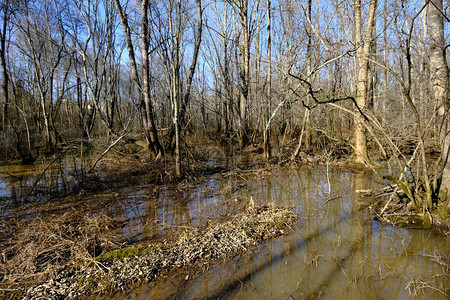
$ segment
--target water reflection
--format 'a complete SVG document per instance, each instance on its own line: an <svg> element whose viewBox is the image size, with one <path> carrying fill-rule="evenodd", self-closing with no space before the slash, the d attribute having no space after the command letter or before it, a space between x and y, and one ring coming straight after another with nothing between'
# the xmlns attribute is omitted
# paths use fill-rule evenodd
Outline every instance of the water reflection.
<svg viewBox="0 0 450 300"><path fill-rule="evenodd" d="M432 259L439 252L447 257L450 252L450 244L447 238L433 232L389 227L372 220L357 196L357 190L374 188L378 186L371 172L351 173L335 169L329 175L332 187L328 186L327 174L324 170L303 168L295 170L281 168L257 175L245 176L246 186L237 192L243 197L252 196L259 205L273 201L276 205L291 206L302 217L292 234L268 242L249 254L243 254L216 266L208 272L191 281L184 281L189 270L181 271L162 283L145 286L124 297L127 298L145 299L184 298L277 299L403 299L416 295L418 299L448 299L441 291L430 289L418 293L419 279L448 293L448 277L438 276L443 273L441 266ZM231 193L213 196L215 205L237 196ZM205 204L210 200L206 198L193 201ZM194 207L190 207L190 216L197 216Z"/></svg>
<svg viewBox="0 0 450 300"><path fill-rule="evenodd" d="M434 232L396 228L380 224L372 220L364 207L366 203L357 197L357 190L376 188L379 184L371 172L350 173L339 169L334 169L327 173L326 168L278 168L257 172L245 172L214 175L203 182L180 189L177 185L157 186L143 183L139 186L125 188L110 197L117 199L102 209L112 217L119 217L128 220L128 225L122 229L122 234L131 242L150 240L162 237L183 227L200 226L212 219L218 219L237 213L248 199L253 198L257 206L272 203L276 206L289 206L301 217L294 232L288 236L272 240L250 253L239 255L193 280L184 281L190 270L181 271L162 284L145 286L124 297L129 298L155 299L172 297L187 298L223 297L237 299L404 299L416 294L425 283L438 288L417 294L421 299L446 299L449 292L448 277L438 276L444 272L436 259L436 255L444 255L447 260L450 252L449 239ZM0 168L0 196L2 200L0 216L9 214L29 190L39 177L36 197L46 189L57 192L69 189L82 175L74 162L74 168L66 168L58 163L40 178L45 165L32 167L22 166L18 169L6 166Z"/></svg>
<svg viewBox="0 0 450 300"><path fill-rule="evenodd" d="M6 217L26 203L34 203L47 198L66 194L74 189L86 178L87 168L85 167L90 158L82 158L66 157L66 158L55 160L51 162L37 162L33 165L6 165L0 166L0 217Z"/></svg>

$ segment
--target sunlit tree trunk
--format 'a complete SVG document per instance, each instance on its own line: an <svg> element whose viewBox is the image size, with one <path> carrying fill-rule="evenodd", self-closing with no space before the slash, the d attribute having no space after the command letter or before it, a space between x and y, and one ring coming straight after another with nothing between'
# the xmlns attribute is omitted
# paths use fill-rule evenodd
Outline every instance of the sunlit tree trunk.
<svg viewBox="0 0 450 300"><path fill-rule="evenodd" d="M150 86L149 82L150 78L149 52L149 29L148 18L149 0L143 0L141 4L141 20L142 24L141 33L142 70L143 74L143 91L142 89L143 97L143 119L144 131L149 144L153 151L156 156L160 156L162 153L162 148L159 142L157 131L154 119L153 107L150 98Z"/></svg>
<svg viewBox="0 0 450 300"><path fill-rule="evenodd" d="M230 64L229 59L230 55L228 49L229 49L228 42L228 8L224 5L225 13L223 25L222 37L223 51L223 70L222 74L223 80L223 85L222 102L223 110L222 110L225 135L227 139L230 137L230 131L231 127L230 120L232 116L231 105L232 93L231 86Z"/></svg>
<svg viewBox="0 0 450 300"><path fill-rule="evenodd" d="M202 41L203 23L203 11L202 7L201 0L196 0L197 10L197 16L198 20L197 23L193 54L185 86L186 87L182 96L180 94L180 100L178 118L178 131L179 133L185 121L185 117L187 110L189 104L192 86L193 81L195 73L197 67L197 63L200 50L200 46ZM171 144L175 134L175 129L173 125L170 131L168 140L169 140ZM171 146L172 150L174 148Z"/></svg>
<svg viewBox="0 0 450 300"><path fill-rule="evenodd" d="M171 52L171 92L170 92L173 108L173 123L175 130L175 174L177 178L181 177L180 145L179 109L181 92L180 89L180 57L179 50L180 52L181 24L181 3L177 3L177 8L174 8L174 4L173 1L169 1L169 10L168 15L169 27L169 31L171 39L171 43L172 47ZM177 17L174 21L173 17L174 11Z"/></svg>
<svg viewBox="0 0 450 300"><path fill-rule="evenodd" d="M369 97L368 89L369 82L368 78L373 75L370 73L369 58L371 55L372 44L371 42L374 37L377 5L377 0L371 0L370 2L366 26L364 36L363 33L363 21L362 12L363 10L361 0L354 0L354 7L355 33L355 40L357 48L358 68L358 74L356 88L356 103L361 111L364 111L368 103ZM362 116L357 116L354 121L355 123L355 141L356 163L364 163L368 160L367 149L367 143L366 130L362 122Z"/></svg>
<svg viewBox="0 0 450 300"><path fill-rule="evenodd" d="M450 188L450 164L448 163L450 142L450 136L448 132L448 111L449 107L448 103L449 91L449 71L446 59L446 54L444 33L443 8L443 0L430 0L428 7L429 41L430 51L430 61L431 87L434 98L439 108L437 117L440 134L440 140L442 148L442 158L443 176L442 187L446 194Z"/></svg>
<svg viewBox="0 0 450 300"><path fill-rule="evenodd" d="M249 96L250 66L250 42L248 18L248 0L238 0L238 14L240 26L241 41L239 45L240 51L240 65L239 69L240 83L240 126L239 131L240 143L240 147L243 148L248 145L248 134L247 111L248 100Z"/></svg>
<svg viewBox="0 0 450 300"><path fill-rule="evenodd" d="M312 0L308 0L307 15L307 25L306 29L307 37L307 43L306 64L306 73L308 77L312 70ZM305 142L304 146L306 151L310 151L312 142L311 130L310 119L310 111L306 109L304 122L303 126L307 128L302 129L305 133Z"/></svg>
<svg viewBox="0 0 450 300"><path fill-rule="evenodd" d="M264 120L265 128L263 138L264 139L263 143L264 155L267 160L271 157L270 134L270 127L266 126L269 121L270 113L270 106L272 94L272 82L271 71L272 67L271 60L272 60L271 53L271 48L272 44L271 37L271 0L266 0L267 20L267 78L267 87L266 104L264 109L265 121Z"/></svg>
<svg viewBox="0 0 450 300"><path fill-rule="evenodd" d="M388 29L388 0L384 0L384 13L383 18L384 16L383 25L383 62L386 67L388 64L388 39L387 35ZM386 122L387 107L388 85L388 69L384 67L383 72L383 80L384 78L383 87L383 95L381 108L381 112L382 116L381 119L383 126Z"/></svg>
<svg viewBox="0 0 450 300"><path fill-rule="evenodd" d="M148 45L149 45L148 38L149 33L148 26L148 0L142 1L141 6L141 22L142 54L143 74L144 80L141 92L141 84L139 78L131 34L126 13L124 12L119 0L115 0L116 9L117 9L122 26L127 47L130 65L132 79L134 83L135 91L141 112L142 119L145 133L149 147L157 157L162 155L162 147L159 141L153 115L153 108L150 99L149 76Z"/></svg>

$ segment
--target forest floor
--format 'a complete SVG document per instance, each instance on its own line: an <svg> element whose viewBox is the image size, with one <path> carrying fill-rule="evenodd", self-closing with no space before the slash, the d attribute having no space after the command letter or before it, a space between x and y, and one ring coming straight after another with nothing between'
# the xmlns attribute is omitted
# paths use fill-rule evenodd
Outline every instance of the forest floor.
<svg viewBox="0 0 450 300"><path fill-rule="evenodd" d="M329 156L303 153L297 161L291 162L288 155L280 154L269 162L264 162L261 148L248 147L244 152L225 153L219 146L192 147L186 155L183 178L177 180L173 175L173 165L170 158L152 161L135 145L124 144L112 151L102 159L98 169L86 175L70 194L56 197L38 204L25 205L12 216L3 219L0 226L0 296L13 299L41 296L47 298L84 297L88 295L126 290L139 283L151 281L163 274L188 266L202 270L215 260L222 259L256 246L265 240L288 233L297 218L288 208L256 207L250 202L244 204L237 215L208 222L198 227L181 228L160 239L136 242L124 239L123 235L118 234L130 220L125 218L113 218L106 215L102 210L123 198L120 189L144 181L156 188L164 184L177 182L180 190L202 181L212 174L264 168L281 164L330 164ZM381 220L404 226L424 226L429 224L400 222L400 213L408 213L404 204L401 212L391 209ZM439 210L429 215L433 224L450 232L450 223L447 210ZM402 197L391 200L387 196L372 205L373 214L379 214L386 204L401 206ZM333 164L352 169L362 168L353 164L350 157L343 156L333 160ZM381 198L377 192L369 191L370 199Z"/></svg>

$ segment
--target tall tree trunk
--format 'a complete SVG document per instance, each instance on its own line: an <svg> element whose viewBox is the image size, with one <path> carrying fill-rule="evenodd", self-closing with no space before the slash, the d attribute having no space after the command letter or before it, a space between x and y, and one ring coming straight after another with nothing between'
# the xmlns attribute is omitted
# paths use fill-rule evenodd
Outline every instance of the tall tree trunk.
<svg viewBox="0 0 450 300"><path fill-rule="evenodd" d="M177 178L181 177L180 143L179 109L181 92L180 79L180 57L179 50L180 52L181 26L181 3L177 2L177 8L173 8L173 1L169 1L169 10L168 14L169 18L169 32L171 39L171 64L172 62L171 71L171 96L173 107L173 125L175 129L175 174ZM174 11L176 11L177 17L175 23L172 15ZM176 26L176 29L173 27Z"/></svg>
<svg viewBox="0 0 450 300"><path fill-rule="evenodd" d="M444 31L443 10L443 0L430 0L428 7L429 40L430 52L430 61L431 87L434 98L439 108L437 117L440 134L440 140L442 152L442 161L443 175L442 184L443 192L442 196L445 197L449 194L450 184L450 165L448 161L449 156L450 138L448 131L448 115L449 105L448 101L449 93L449 68L446 60Z"/></svg>
<svg viewBox="0 0 450 300"><path fill-rule="evenodd" d="M308 0L307 21L307 51L306 55L307 65L307 76L310 76L312 69L312 0ZM305 133L305 151L310 151L312 142L311 130L310 119L310 112L308 109L305 113L305 118L303 126L307 128L303 129ZM310 98L310 94L306 97Z"/></svg>
<svg viewBox="0 0 450 300"><path fill-rule="evenodd" d="M371 40L374 38L377 4L377 0L370 0L366 29L363 37L363 26L362 7L361 0L354 0L355 39L357 48L358 70L358 75L356 89L356 104L362 112L364 112L369 99L368 87L370 73L369 58L371 54L372 44ZM357 116L354 120L355 124L355 141L356 163L364 163L368 160L367 149L367 142L366 131L361 116Z"/></svg>
<svg viewBox="0 0 450 300"><path fill-rule="evenodd" d="M194 50L192 60L190 66L186 84L186 88L183 95L182 102L180 104L178 118L178 133L181 129L181 126L184 124L187 108L189 104L190 97L192 85L196 69L200 47L202 39L203 23L203 12L201 4L201 0L196 0L197 8L197 14L198 20L194 45ZM172 126L169 133L169 140L171 144L175 134L175 127Z"/></svg>
<svg viewBox="0 0 450 300"><path fill-rule="evenodd" d="M383 19L384 17L383 24L383 62L386 67L388 63L388 39L387 35L388 19L388 0L384 0L384 12ZM384 80L383 85L383 96L381 108L381 116L382 114L381 121L384 126L386 123L387 105L388 83L388 69L384 67L383 72L383 76Z"/></svg>
<svg viewBox="0 0 450 300"><path fill-rule="evenodd" d="M240 75L240 131L239 129L240 145L241 149L247 146L249 140L248 137L247 108L249 95L250 65L250 41L248 23L248 0L239 0L239 9L238 13L241 29L240 57L240 67L239 71Z"/></svg>
<svg viewBox="0 0 450 300"><path fill-rule="evenodd" d="M0 33L0 61L3 75L2 88L4 96L3 115L2 113L1 129L5 128L8 116L9 93L8 89L9 77L9 73L7 69L6 58L6 35L7 25L9 18L9 9L10 1L6 0L4 4L3 12L4 11L2 27Z"/></svg>
<svg viewBox="0 0 450 300"><path fill-rule="evenodd" d="M150 99L149 74L148 47L149 44L148 39L149 32L148 27L148 0L143 0L141 4L141 24L141 34L143 70L143 86L141 91L141 86L138 73L134 50L131 38L131 33L128 22L127 16L123 10L119 0L115 0L115 5L119 15L123 30L127 47L130 62L131 76L134 83L137 102L141 105L139 105L145 133L149 147L157 157L162 154L162 147L159 141L154 119L153 108Z"/></svg>
<svg viewBox="0 0 450 300"><path fill-rule="evenodd" d="M272 44L271 37L271 0L266 0L266 6L267 14L266 12L267 20L267 70L266 74L267 78L267 85L266 104L264 108L264 120L265 128L263 138L263 142L264 156L267 160L271 157L270 134L270 127L267 127L270 115L270 108L269 108L271 100L272 94L271 66L271 48Z"/></svg>
<svg viewBox="0 0 450 300"><path fill-rule="evenodd" d="M142 89L143 97L143 107L144 105L143 120L144 130L147 140L155 155L157 156L162 154L162 146L160 145L155 124L154 117L153 108L150 97L150 86L149 82L150 78L149 61L149 29L148 18L149 0L143 0L141 4L141 41L142 62L143 90Z"/></svg>
<svg viewBox="0 0 450 300"><path fill-rule="evenodd" d="M223 56L224 64L222 78L223 76L223 91L222 95L223 117L225 136L228 139L230 136L230 119L232 115L231 112L231 104L230 106L232 96L230 79L229 53L228 52L228 33L227 35L228 27L228 10L225 5L225 10L223 34L222 42L223 44Z"/></svg>

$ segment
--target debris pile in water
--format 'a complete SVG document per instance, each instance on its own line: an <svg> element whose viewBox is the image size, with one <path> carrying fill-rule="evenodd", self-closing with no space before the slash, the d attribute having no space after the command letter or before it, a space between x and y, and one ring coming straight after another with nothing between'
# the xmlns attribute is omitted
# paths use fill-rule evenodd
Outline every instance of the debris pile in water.
<svg viewBox="0 0 450 300"><path fill-rule="evenodd" d="M208 224L204 229L194 228L185 229L173 242L167 240L154 244L142 244L127 248L112 251L80 265L62 268L56 276L46 282L29 288L24 298L33 298L37 297L50 298L80 297L89 295L127 289L138 283L151 281L162 271L167 271L175 267L181 267L190 265L201 260L205 265L208 259L223 258L236 252L245 251L250 247L257 245L263 241L273 237L285 234L291 229L291 225L297 220L297 216L288 209L272 209L267 207L254 209L252 213L239 214L225 222L217 224Z"/></svg>
<svg viewBox="0 0 450 300"><path fill-rule="evenodd" d="M374 214L377 219L383 222L397 226L415 228L429 228L433 227L442 229L448 232L450 229L450 201L441 202L439 206L433 207L428 210L424 208L417 207L415 203L409 199L403 190L396 185L392 185L376 190L358 190L357 192L361 197L361 199L369 199L371 203L364 203Z"/></svg>

